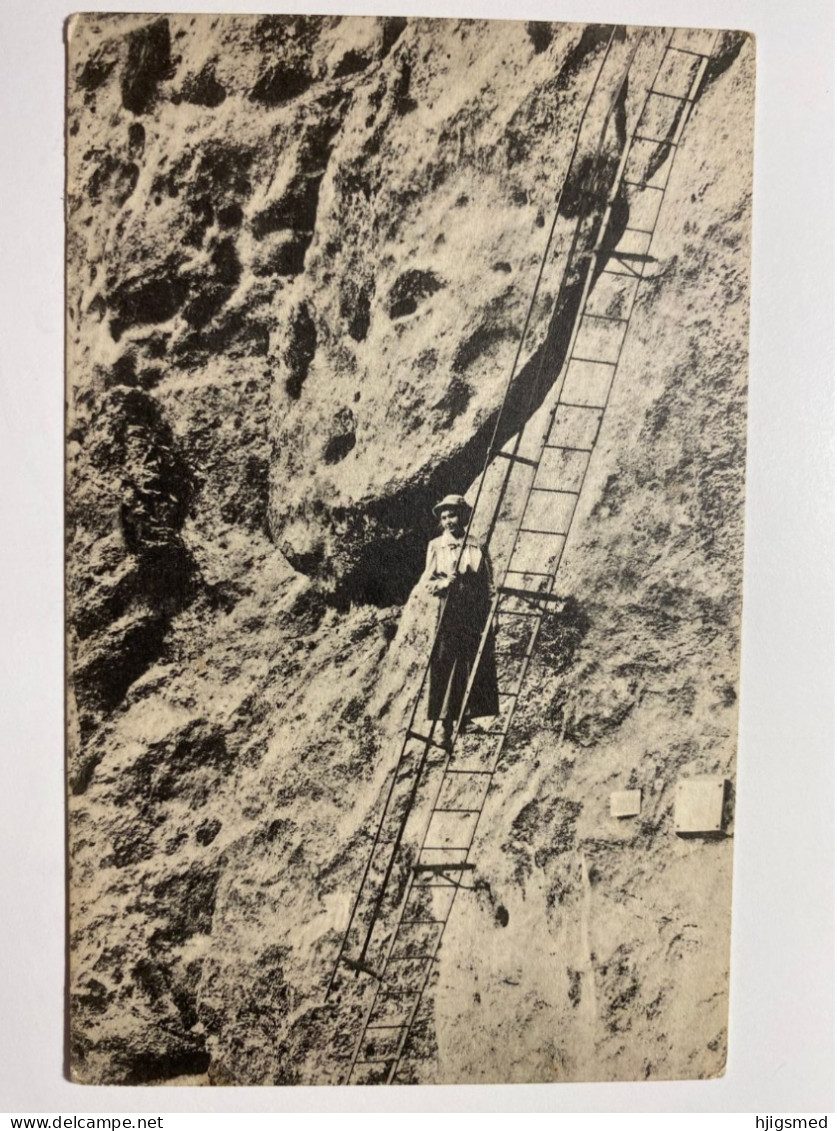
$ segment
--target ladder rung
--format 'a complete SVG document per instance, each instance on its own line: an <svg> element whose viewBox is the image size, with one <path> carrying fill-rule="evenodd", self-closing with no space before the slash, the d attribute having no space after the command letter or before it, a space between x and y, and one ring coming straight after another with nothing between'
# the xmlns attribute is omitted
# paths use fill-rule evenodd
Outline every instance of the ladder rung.
<svg viewBox="0 0 837 1131"><path fill-rule="evenodd" d="M633 227L626 226L625 231L629 231L637 233L643 234L654 235L654 229L644 229Z"/></svg>
<svg viewBox="0 0 837 1131"><path fill-rule="evenodd" d="M493 770L472 770L460 768L454 768L449 766L446 771L447 774L464 774L484 776L492 776L494 772ZM487 732L483 732L484 735Z"/></svg>
<svg viewBox="0 0 837 1131"><path fill-rule="evenodd" d="M619 260L629 262L641 262L646 263L655 261L654 258L646 253L642 253L625 251L621 251L614 249L608 256Z"/></svg>
<svg viewBox="0 0 837 1131"><path fill-rule="evenodd" d="M406 739L411 739L425 743L426 745L440 749L445 749L442 744L432 739L427 735L421 733L411 729L407 731Z"/></svg>
<svg viewBox="0 0 837 1131"><path fill-rule="evenodd" d="M586 405L570 402L561 401L561 406L576 408L595 409L600 411L604 411L606 406L594 405Z"/></svg>
<svg viewBox="0 0 837 1131"><path fill-rule="evenodd" d="M547 530L532 528L525 528L521 527L519 530L520 533L530 533L544 536L557 537L567 537L568 532L553 530Z"/></svg>
<svg viewBox="0 0 837 1131"><path fill-rule="evenodd" d="M545 444L544 447L551 450L559 450L576 452L581 453L592 454L593 448L582 448L565 445L551 444ZM554 576L551 574L533 574L535 576ZM529 571L516 571L508 570L507 572L523 573Z"/></svg>
<svg viewBox="0 0 837 1131"><path fill-rule="evenodd" d="M406 1027L406 1023L396 1024L382 1024L370 1023L365 1026L365 1031L376 1030L383 1030L400 1029Z"/></svg>
<svg viewBox="0 0 837 1131"><path fill-rule="evenodd" d="M678 147L678 143L669 141L663 139L650 137L638 134L634 134L632 140L641 141L657 144L670 146L674 148Z"/></svg>
<svg viewBox="0 0 837 1131"><path fill-rule="evenodd" d="M579 496L580 492L572 490L543 487L533 487L531 491L542 493L552 493L572 496L577 497Z"/></svg>
<svg viewBox="0 0 837 1131"><path fill-rule="evenodd" d="M444 924L447 920L439 919L402 919L400 926L411 925L415 925Z"/></svg>
<svg viewBox="0 0 837 1131"><path fill-rule="evenodd" d="M407 961L431 961L436 957L433 955L422 955L390 955L388 959L388 963Z"/></svg>
<svg viewBox="0 0 837 1131"><path fill-rule="evenodd" d="M382 974L366 964L352 959L344 955L339 960L346 966L355 971L367 974L380 982L384 979Z"/></svg>
<svg viewBox="0 0 837 1131"><path fill-rule="evenodd" d="M666 92L662 92L652 88L647 88L647 93L650 95L655 95L686 103L693 104L694 100L684 96L680 96Z"/></svg>
<svg viewBox="0 0 837 1131"><path fill-rule="evenodd" d="M698 52L680 47L673 46L669 46L665 49L668 51L673 51L690 55L707 60L709 56L703 53Z"/></svg>
<svg viewBox="0 0 837 1131"><path fill-rule="evenodd" d="M665 192L665 187L651 184L647 182L635 182L627 179L623 179L623 183L632 187L636 187L645 189L649 189L663 193Z"/></svg>
<svg viewBox="0 0 837 1131"><path fill-rule="evenodd" d="M424 864L420 863L413 865L413 871L416 873L427 873L437 875L442 875L448 871L474 871L476 866L474 863L463 862L461 863L428 863ZM424 847L429 849L433 846L424 845ZM444 848L448 846L438 846ZM468 849L459 849L466 851Z"/></svg>
<svg viewBox="0 0 837 1131"><path fill-rule="evenodd" d="M527 570L506 569L506 575L511 574L526 576L533 576L546 577L550 578L555 576L551 573ZM588 449L576 449L570 448L564 450L584 451L588 451ZM557 447L554 445L544 445L544 447Z"/></svg>
<svg viewBox="0 0 837 1131"><path fill-rule="evenodd" d="M435 807L433 811L435 813L469 813L469 814L482 812L480 808L459 808ZM503 694L502 692L498 694Z"/></svg>
<svg viewBox="0 0 837 1131"><path fill-rule="evenodd" d="M589 318L597 320L602 320L612 322L623 323L627 324L630 319L591 313L586 312L581 316L584 318ZM640 229L633 229L627 228L624 230L637 231L643 231Z"/></svg>
<svg viewBox="0 0 837 1131"><path fill-rule="evenodd" d="M573 355L570 359L572 361L577 361L586 363L608 365L615 368L617 363L616 362L606 361L602 359L594 359L585 357L581 357Z"/></svg>
<svg viewBox="0 0 837 1131"><path fill-rule="evenodd" d="M563 599L558 594L545 593L541 593L524 589L505 586L501 586L498 592L508 595L545 601L558 601ZM574 492L571 494L578 494Z"/></svg>
<svg viewBox="0 0 837 1131"><path fill-rule="evenodd" d="M496 450L491 453L492 457L498 456L506 459L510 461L522 463L537 468L539 465L537 461L529 458L506 452L502 450Z"/></svg>

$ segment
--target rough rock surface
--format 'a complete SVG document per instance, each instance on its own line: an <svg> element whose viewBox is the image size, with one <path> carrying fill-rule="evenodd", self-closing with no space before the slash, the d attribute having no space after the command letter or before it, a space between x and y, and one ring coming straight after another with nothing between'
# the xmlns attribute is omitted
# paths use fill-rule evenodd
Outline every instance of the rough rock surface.
<svg viewBox="0 0 837 1131"><path fill-rule="evenodd" d="M322 997L429 638L434 611L415 585L437 495L467 489L479 472L520 334L574 136L607 31L571 25L322 17L91 16L73 21L69 61L68 328L69 739L73 1073L83 1082L138 1083L185 1077L220 1083L328 1083L338 1078L333 1054L352 1038L348 1012ZM690 774L734 775L742 538L753 49L744 37L726 35L686 130L654 242L654 277L645 284L559 579L568 604L545 627L500 778L478 829L479 891L456 905L430 994L415 1078L426 1082L662 1078L716 1075L725 1064L731 839L683 841L671 830L675 781ZM547 273L522 356L523 379L554 331L557 279ZM630 114L663 33L651 33L622 96ZM610 790L643 788L639 821L609 818ZM555 228L556 262L579 204L568 191Z"/></svg>

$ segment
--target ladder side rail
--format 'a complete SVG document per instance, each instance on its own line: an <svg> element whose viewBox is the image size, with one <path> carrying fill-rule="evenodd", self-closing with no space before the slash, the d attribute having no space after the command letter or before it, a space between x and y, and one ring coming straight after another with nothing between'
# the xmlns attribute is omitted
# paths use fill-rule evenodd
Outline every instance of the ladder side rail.
<svg viewBox="0 0 837 1131"><path fill-rule="evenodd" d="M423 978L397 1047L393 1062L388 1070L387 1083L391 1084L395 1078L420 1005L422 1000L448 923L450 919L459 889L457 885L454 889ZM502 754L502 750L512 722L513 708L504 724L503 733L498 744L497 754L489 776L489 781L480 806L479 814L481 818ZM543 611L535 620L524 658L521 684L533 655L539 633L544 618ZM479 816L471 832L471 846L475 836L479 821ZM470 846L465 858L467 864L470 853Z"/></svg>
<svg viewBox="0 0 837 1131"><path fill-rule="evenodd" d="M628 78L631 66L646 33L644 28L632 48L619 81L613 92L604 121L600 130L595 153L596 158L600 155L615 106ZM453 736L454 746L465 713L475 677L480 665L489 632L493 627L492 622L496 616L497 602L495 601L492 613L487 620L471 670ZM580 216L575 228L570 250L565 265L554 308L556 310L562 294L566 287L571 267L574 263L574 258L582 225ZM493 511L486 542L490 543L505 497L512 470L512 464L510 460L504 475L502 487ZM541 442L537 463L538 467L534 469L529 488L526 494L521 513L521 517L512 551L509 557L509 563L516 547L522 522L531 493L533 484L541 463L545 444L552 426L552 415L549 426ZM589 290L589 286L583 292L576 316L573 333L567 351L569 357L572 351ZM480 484L481 489L488 467L492 460L493 448L499 426L499 416L493 439L489 448L486 464ZM603 210L599 223L599 239L606 225L611 205L607 204ZM595 162L591 162L582 191L586 192L593 176L593 170ZM525 429L525 425L517 434L512 454L517 454ZM509 570L507 565L502 574L502 584L505 584ZM560 209L560 198L553 223L553 231ZM568 362L568 358L562 367L562 372L565 378ZM590 282L590 264L588 264L586 283ZM543 370L544 360L542 356L539 372ZM580 134L580 128L576 137L576 147ZM593 92L592 92L585 107L585 113ZM630 141L626 139L625 148L629 147ZM526 331L524 328L524 334L521 339L521 346ZM645 103L637 120L641 117ZM472 519L476 509L475 503ZM595 208L592 215L596 215ZM623 166L620 162L620 171Z"/></svg>
<svg viewBox="0 0 837 1131"><path fill-rule="evenodd" d="M537 463L541 462L561 399L569 367L572 361L578 336L592 289L595 283L598 254L612 214L612 210L639 125L649 100L647 91L631 130L626 131L626 139L602 215L593 254L588 258L581 297L578 304L567 350L557 382L558 391L555 405L548 418L548 424L543 436ZM507 559L503 575L504 582L517 549L525 515L531 493L531 488L526 496L517 532ZM663 49L655 74L655 81L662 68L674 35L672 30ZM566 542L566 536L558 554L558 567L563 558ZM620 353L628 332L628 317L620 346ZM582 486L590 463L589 459L582 480ZM578 501L577 497L572 509L573 518Z"/></svg>
<svg viewBox="0 0 837 1131"><path fill-rule="evenodd" d="M647 92L631 130L626 130L626 138L620 158L600 220L598 233L594 246L594 253L588 258L581 296L577 307L567 351L556 383L558 388L556 401L559 403L583 318L595 279L596 255L608 226L617 192L622 179L638 125L645 110L649 97ZM513 556L518 546L523 519L531 492L531 488L526 497L518 529L502 575L505 582ZM548 418L548 426L543 435L537 460L539 465L554 421L555 408ZM674 34L672 30L662 51L655 75L655 81L660 72ZM562 545L560 557L564 557ZM622 86L627 78L627 73L623 79ZM626 327L623 341L628 332Z"/></svg>
<svg viewBox="0 0 837 1131"><path fill-rule="evenodd" d="M382 833L399 777L399 772L403 767L410 742L415 740L415 730L413 726L426 681L427 667L412 709L405 736L402 743L398 759L391 773L388 791L362 876L355 895L349 918L325 994L327 1000L333 990L362 899L375 855L382 842ZM410 810L407 806L396 835L396 839L386 870L386 877L388 881ZM426 762L429 751L432 746L435 723L431 721L417 769L419 777ZM361 956L362 961L368 945L368 935ZM381 893L376 902L376 907L380 906ZM414 788L411 797L416 793Z"/></svg>
<svg viewBox="0 0 837 1131"><path fill-rule="evenodd" d="M423 981L398 1044L394 1058L389 1070L387 1082L392 1083L397 1072L412 1026L429 979L431 970L454 904L458 888L455 888L434 947L432 956L428 963ZM568 350L561 378L561 385L556 403L549 417L549 423L543 438L541 452L537 462L540 464L558 409L562 405L561 396L579 327L581 320L584 316L592 287L592 279L595 268L595 259L591 258L586 275L583 298L579 305L572 338L572 343ZM567 533L552 571L547 586L547 593L552 593L562 561L568 537L571 530L579 500L585 483L591 460L588 458L572 506L570 518L567 524ZM609 221L612 201L622 179L627 161L636 133L636 127L627 136L622 156L614 180L609 205L602 219L601 232L603 234ZM544 617L546 602L542 602L540 614L535 617L530 643L526 650L521 667L520 687L522 687ZM497 757L498 764L507 733L510 728L516 704L517 695L505 720ZM612 380L602 406L595 437L590 448L595 449L602 421L610 400L613 384ZM619 348L616 363L614 367L614 377L619 364L627 335L630 321L630 315L625 319L626 327ZM489 778L489 787L485 792L479 811L481 815L490 790L490 784L497 769L496 764ZM668 52L674 32L672 32L664 50L657 71L658 75ZM532 492L527 493L520 521L522 526L527 505ZM478 666L480 657L478 653L473 666L468 691L473 680L473 675ZM648 101L647 94L636 121L640 122ZM479 816L472 830L470 840L472 845L479 821ZM659 209L652 227L652 235L656 228L659 217ZM442 785L440 785L433 811L435 812ZM683 107L688 118L691 103ZM671 166L666 175L666 188L671 174ZM485 632L481 641L481 651L487 637ZM508 566L503 574L504 581L509 571ZM464 704L459 723L464 716ZM467 863L470 847L464 859ZM390 947L391 952L395 939L395 934ZM702 75L695 79L696 86ZM702 65L704 72L707 58ZM682 133L682 128L678 122L678 128ZM510 563L514 549L509 558ZM465 701L467 704L467 691Z"/></svg>
<svg viewBox="0 0 837 1131"><path fill-rule="evenodd" d="M564 192L577 153L586 114L618 30L616 25L612 30L579 119L565 177L560 190L547 242L543 254L510 374L481 476L472 514L473 519L491 459L492 448L497 435L502 414L517 368L553 240ZM400 769L403 764L410 739L406 737L402 745L398 761L394 769L387 798L342 940L341 945L326 992L326 999L330 995L342 960L375 853L380 843L380 836ZM629 68L642 36L632 51L619 84L611 100L606 120L601 132L597 152L600 150L616 100L626 80ZM429 673L431 663L428 659L411 711L408 732L414 732L414 725ZM511 463L502 486L496 509L498 514L507 489L511 471ZM431 658L440 632L447 602L446 596L431 648ZM420 763L419 773L426 762L427 750L432 743L433 726L431 726L428 743ZM582 216L576 222L573 247L582 223ZM392 870L395 848L386 872L387 880ZM522 429L516 438L515 453L519 448L522 438ZM496 515L492 520L491 531L496 521ZM464 543L458 559L464 554ZM380 896L375 905L380 906ZM403 825L399 833L403 835Z"/></svg>
<svg viewBox="0 0 837 1131"><path fill-rule="evenodd" d="M577 154L582 131L587 113L615 39L619 26L615 25L612 29L579 118L565 175L556 203L547 243L544 251L512 365L504 396L500 406L478 485L468 529L469 530L482 495L493 452L499 432L500 424L522 353L548 257L556 229L564 194ZM579 216L576 223L576 234L581 225L583 219ZM615 96L608 111L608 119L612 112L615 101ZM622 89L627 72L624 73L618 89ZM503 495L508 481L508 475L504 482ZM518 436L515 454L518 449L520 440Z"/></svg>
<svg viewBox="0 0 837 1131"><path fill-rule="evenodd" d="M597 257L590 257L587 271L582 299L578 308L570 346L568 350L561 378L558 400L550 415L548 428L544 437L540 455L538 461L538 470L558 408L562 405L561 396L566 377L566 371L572 358L581 318L585 316L594 274ZM441 928L433 950L433 955L427 962L427 969L420 989L417 995L407 1023L402 1026L394 1026L403 1030L396 1054L390 1069L387 1083L392 1082L405 1046L421 1000L429 978L431 969L449 918L459 885L456 885L446 913L441 923ZM521 675L511 708L505 719L497 753L497 761L499 761L506 736L510 727L516 704L517 697L523 684L528 666L534 651L534 647L543 619L546 601L540 604L539 614L534 615L534 625L529 644L526 649L521 667ZM597 248L600 252L600 241L609 221L615 194L624 175L624 171L632 145L637 136L637 126L628 136L614 181L614 186L607 207L603 213ZM566 535L548 581L546 592L551 595L563 557L567 538L571 529L579 499L583 488L590 462L589 456L576 493L567 525ZM473 680L474 674L478 668L489 630L493 624L494 616L490 615L486 620L486 625L482 635L479 651L472 667L469 684L457 724L454 740L458 733ZM398 919L398 924L393 932L384 965L385 970L389 963L407 903L413 887L413 877L411 876L407 886L407 890ZM672 127L673 131L678 135L682 133L694 102L693 98L683 99L683 106L677 120ZM477 820L472 828L466 855L467 860L478 823L490 790L490 782L496 769L496 763L489 775L489 786L484 793L479 809L473 811L478 812ZM613 366L614 370L614 378L619 364L627 335L636 297L636 290L630 311L625 319L625 329L618 348L616 361ZM601 408L601 413L596 430L596 434L591 445L591 454L596 444L604 413L608 406L613 385L613 378L609 386L602 406L588 406L592 408ZM354 1067L354 1062L366 1031L379 994L381 982L375 991L375 998L364 1022L352 1064ZM701 66L693 82L690 92L692 95L699 87L705 74L709 56L702 56ZM447 774L448 766L450 759L450 754L445 762L445 767L430 817L430 821L434 812L446 810L438 808L438 802ZM663 52L661 61L657 71L658 75L671 46L673 31ZM641 120L653 90L649 88L638 118L637 123ZM492 457L492 449L490 447L480 484L481 491L487 469ZM662 189L663 194L667 187L673 165L673 158L667 170L664 185ZM659 218L658 210L649 235L653 238ZM422 849L426 843L430 822L428 821L422 841ZM524 514L532 493L531 485L523 507ZM518 449L522 434L522 429L517 437L514 449L515 453ZM526 326L518 349L518 358L526 332ZM493 611L497 612L499 593L494 602ZM508 472L504 479L504 488L507 486L509 476ZM502 575L504 579L510 571L508 566ZM710 52L714 49L714 45L717 39L717 34ZM657 76L651 84L652 89L655 84ZM557 213L553 224L553 232L557 218ZM530 313L534 300L535 294L530 305ZM451 864L451 870L456 870L456 866ZM670 144L661 140L659 144ZM521 515L520 526L524 520ZM499 503L495 515L499 512ZM505 490L500 499L501 504ZM631 57L635 54L636 46ZM624 79L617 92L624 83ZM539 274L538 285L541 280ZM495 425L495 437L497 429Z"/></svg>
<svg viewBox="0 0 837 1131"><path fill-rule="evenodd" d="M611 98L601 126L591 162L581 188L581 196L589 196L589 187L593 178L596 161L601 154L618 99L626 84L633 61L647 32L643 28L633 45ZM596 207L586 216L578 215L553 309L553 318L565 293L571 269L574 265L579 240L585 222L596 216ZM482 474L472 515L472 521L488 469L495 455L495 446L503 410L525 339L537 290L532 299L509 383L509 387L497 420ZM485 539L486 544L490 544L499 516L511 476L513 465L509 460ZM575 140L568 171L568 176L577 152L583 121L595 90L595 82L585 105ZM567 179L565 176L557 202L550 236L551 240L557 223ZM525 423L515 436L511 456L517 455L525 432ZM536 380L528 398L527 415L531 410ZM541 355L538 368L538 378L542 374L546 359ZM596 77L596 83L604 63L604 59ZM613 33L608 45L608 52L613 39ZM542 275L545 259L540 270Z"/></svg>
<svg viewBox="0 0 837 1131"><path fill-rule="evenodd" d="M377 981L371 1001L365 1013L351 1059L345 1082L349 1083L378 1001L404 916L407 907L415 885L414 873L411 872L400 905L396 923L388 942L386 952L380 966L380 977ZM418 861L425 846L433 815L438 809L438 803L446 778L451 755L448 754L433 804L422 834L420 847L417 856ZM406 1041L426 983L433 962L429 961L427 973L402 1036L402 1042ZM454 886L452 898L445 914L439 940L444 932L458 889ZM486 633L494 618L489 616L486 620ZM505 737L505 732L498 743L498 755ZM493 601L495 608L499 598L499 593ZM455 871L457 866L452 863L450 871ZM481 813L485 803L484 797L480 810ZM438 943L433 952L434 956L438 948ZM489 781L493 780L493 769ZM391 1083L391 1073L387 1082Z"/></svg>
<svg viewBox="0 0 837 1131"><path fill-rule="evenodd" d="M487 617L475 658L470 670L462 705L452 735L454 748L459 734L476 674L479 668L488 638L494 628L499 598L495 598L491 612ZM592 256L587 265L581 299L577 308L572 334L559 380L562 389L577 336L592 285L595 261ZM633 131L628 131L620 160L607 201L598 220L598 235L594 246L598 246L608 223L612 209L612 202L621 179L636 129L636 124ZM646 33L644 29L633 46L619 82L615 88L602 126L600 130L596 152L597 157L601 151L617 100L621 93L627 80L632 62ZM522 349L540 283L560 211L560 197L559 197L546 250L542 259L539 274L527 314L526 322L519 343L509 382L510 387ZM566 285L570 270L574 263L582 221L580 216L574 230L570 251L567 257L556 302L556 306ZM490 542L505 496L512 470L512 463L509 461L493 512L488 535L486 540ZM508 395L508 389L500 410L478 488L477 495L472 513L472 522L492 457L493 448L502 414ZM580 138L584 115L595 91L596 84L613 41L614 29L587 100L576 134L573 153L574 158ZM446 774L450 758L448 754L435 801L423 833L419 855L424 847L427 835ZM518 525L518 529L503 577L504 582L508 573L508 568L518 543L520 530L531 493L531 485L526 494ZM387 967L388 958L395 941L411 886L409 881L402 904L383 969ZM394 851L386 872L385 880L382 884L375 905L377 911L382 903L385 885L394 866ZM545 445L552 427L555 409L553 409L546 432L543 437L537 463L541 462ZM500 745L501 747L510 726L515 704L513 704L505 719ZM550 593L554 584L554 578L563 556L566 538L554 567L553 578L550 584ZM661 58L655 76L659 73L673 35L673 31L661 54ZM526 425L517 433L512 455L517 453ZM374 917L367 934L362 954L365 955L375 924ZM648 100L647 93L636 119L636 123L640 121ZM585 183L585 192L592 178L592 166ZM577 496L572 509L570 525L578 502ZM414 707L414 715L418 705L418 698ZM562 194L566 181L566 177L561 189ZM572 158L568 170L568 173L572 166ZM460 558L464 551L464 546L460 553ZM538 619L538 626L543 614ZM542 358L541 367L544 363Z"/></svg>

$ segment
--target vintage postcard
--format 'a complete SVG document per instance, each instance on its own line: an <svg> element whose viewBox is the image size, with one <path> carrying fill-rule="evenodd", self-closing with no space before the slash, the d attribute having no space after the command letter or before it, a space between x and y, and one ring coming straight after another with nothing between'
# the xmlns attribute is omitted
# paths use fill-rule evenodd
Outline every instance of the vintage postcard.
<svg viewBox="0 0 837 1131"><path fill-rule="evenodd" d="M67 24L67 526L71 1070L79 1083L394 1084L650 1080L717 1077L726 1066L743 531L755 42L743 31L419 18L79 14Z"/></svg>

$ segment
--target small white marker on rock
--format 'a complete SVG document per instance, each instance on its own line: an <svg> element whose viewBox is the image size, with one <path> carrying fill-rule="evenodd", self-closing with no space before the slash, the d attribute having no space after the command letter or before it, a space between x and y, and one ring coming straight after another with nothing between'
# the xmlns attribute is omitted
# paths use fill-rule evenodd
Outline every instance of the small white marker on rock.
<svg viewBox="0 0 837 1131"><path fill-rule="evenodd" d="M705 776L679 780L677 784L675 794L674 817L675 832L681 836L694 836L718 834L722 832L724 799L726 788L726 778Z"/></svg>
<svg viewBox="0 0 837 1131"><path fill-rule="evenodd" d="M616 818L624 818L638 816L641 810L641 789L612 792L610 796L610 816Z"/></svg>

